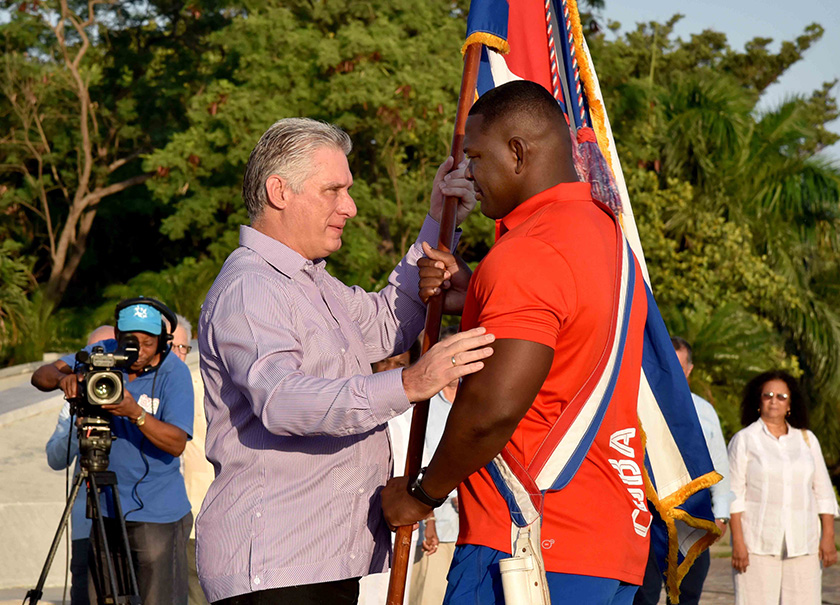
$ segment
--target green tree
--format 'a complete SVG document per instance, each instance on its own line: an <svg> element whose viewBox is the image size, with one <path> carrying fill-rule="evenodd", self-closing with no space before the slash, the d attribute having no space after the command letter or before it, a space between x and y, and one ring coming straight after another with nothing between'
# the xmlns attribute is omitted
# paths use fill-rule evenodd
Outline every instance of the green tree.
<svg viewBox="0 0 840 605"><path fill-rule="evenodd" d="M200 86L201 69L189 70L200 63L199 35L220 22L219 17L201 15L208 3L191 5L88 0L81 2L54 0L18 3L6 0L1 4L9 19L0 26L0 39L3 43L0 116L0 185L5 191L0 206L8 220L18 225L18 242L31 241L23 252L34 259L34 270L43 286L46 299L54 305L61 301L87 249L91 231L101 205L149 180L155 172L142 170L141 156L168 138L168 134L182 116L185 99Z"/></svg>
<svg viewBox="0 0 840 605"><path fill-rule="evenodd" d="M825 126L838 116L832 81L813 93L794 97L767 111L757 109L762 92L824 34L820 25L810 25L797 40L782 43L777 53L769 51L771 39L755 38L741 51L730 48L723 34L707 30L684 41L672 35L678 15L665 24L646 23L614 41L594 40L592 46L624 164L650 171L646 181L631 181L631 199L642 199L656 189L660 197L671 192L686 203L665 205L667 217L658 223L646 212L636 211L650 263L653 280L664 270L666 286L657 290L669 327L700 339L698 378L709 389L716 384L733 407L747 374L758 370L757 363L802 370L802 381L810 393L819 433L829 457L835 460L840 429L835 403L840 395L840 339L837 291L826 285L837 281L840 174L839 168L817 154L839 138ZM731 357L721 365L710 352L731 348ZM673 257L656 257L666 242ZM714 259L727 259L733 267L717 266ZM645 224L650 220L661 233L653 234ZM753 343L752 355L737 343ZM687 195L681 183L693 186ZM752 358L744 365L741 355Z"/></svg>

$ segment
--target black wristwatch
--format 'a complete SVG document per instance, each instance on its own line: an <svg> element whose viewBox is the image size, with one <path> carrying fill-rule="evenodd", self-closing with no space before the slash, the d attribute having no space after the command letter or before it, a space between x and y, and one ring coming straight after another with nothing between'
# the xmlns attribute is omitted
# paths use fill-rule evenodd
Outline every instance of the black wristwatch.
<svg viewBox="0 0 840 605"><path fill-rule="evenodd" d="M414 480L409 482L408 487L408 492L410 495L424 504L433 508L437 508L446 502L447 496L438 499L430 496L423 488L421 484L426 472L427 467L422 467Z"/></svg>

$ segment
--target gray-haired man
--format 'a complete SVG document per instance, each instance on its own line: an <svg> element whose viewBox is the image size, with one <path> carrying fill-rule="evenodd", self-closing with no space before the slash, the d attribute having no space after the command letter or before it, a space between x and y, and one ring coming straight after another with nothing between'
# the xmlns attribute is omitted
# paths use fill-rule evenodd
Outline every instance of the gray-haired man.
<svg viewBox="0 0 840 605"><path fill-rule="evenodd" d="M371 375L370 363L407 350L422 328L425 309L419 297L417 260L424 254L420 242L436 242L443 195L463 196L458 215L462 221L475 203L471 185L463 177L463 166L445 177L452 164L448 160L438 172L427 219L416 242L390 276L388 285L376 294L343 284L326 272L324 259L341 247L344 227L357 211L349 191L354 181L346 157L351 148L350 138L336 126L298 118L278 121L261 137L247 164L242 193L252 225L240 229L240 247L230 255L206 298L199 322L199 346L208 422L207 453L217 472L197 521L197 562L202 587L210 601L230 603L356 603L361 576L387 569L390 546L389 531L380 509L379 491L390 475L391 457L386 421L434 394L454 379L481 369L492 338L481 329L463 333L439 343L411 367Z"/></svg>

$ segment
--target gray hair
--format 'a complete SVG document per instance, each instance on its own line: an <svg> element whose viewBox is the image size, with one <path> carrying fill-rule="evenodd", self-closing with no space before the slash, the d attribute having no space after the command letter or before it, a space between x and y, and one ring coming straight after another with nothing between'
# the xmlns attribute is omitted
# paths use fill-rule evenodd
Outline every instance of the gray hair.
<svg viewBox="0 0 840 605"><path fill-rule="evenodd" d="M311 176L311 155L318 149L324 147L333 147L339 149L347 156L353 147L350 138L343 130L331 124L307 118L286 118L276 122L264 133L250 155L245 171L242 193L246 208L252 222L260 218L268 201L265 184L270 175L277 175L287 180L291 190L296 193L300 193L304 182Z"/></svg>
<svg viewBox="0 0 840 605"><path fill-rule="evenodd" d="M177 326L182 328L186 331L187 337L188 342L192 340L192 327L190 322L183 316L179 314L176 314L177 322Z"/></svg>

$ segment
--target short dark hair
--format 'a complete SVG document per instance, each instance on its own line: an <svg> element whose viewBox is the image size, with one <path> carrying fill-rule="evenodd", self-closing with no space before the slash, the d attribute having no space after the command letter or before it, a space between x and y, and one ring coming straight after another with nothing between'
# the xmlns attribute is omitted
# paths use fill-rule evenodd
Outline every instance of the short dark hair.
<svg viewBox="0 0 840 605"><path fill-rule="evenodd" d="M684 339L680 337L672 337L671 342L673 346L675 351L686 350L687 352L687 362L692 365L693 361L693 351L691 345Z"/></svg>
<svg viewBox="0 0 840 605"><path fill-rule="evenodd" d="M517 80L502 85L492 89L481 96L471 108L469 115L480 115L484 117L483 129L490 127L500 118L517 119L536 119L540 123L556 121L560 125L567 126L565 115L556 99L541 85L531 81L523 80Z"/></svg>
<svg viewBox="0 0 840 605"><path fill-rule="evenodd" d="M797 380L788 372L781 370L771 370L758 375L749 381L744 389L741 407L741 424L746 427L760 418L760 408L763 385L772 380L780 380L785 382L790 392L790 414L786 419L792 427L799 429L809 429L807 402Z"/></svg>

